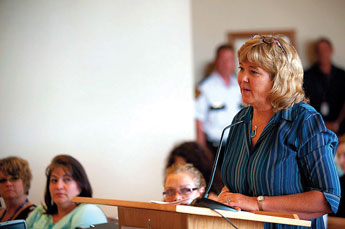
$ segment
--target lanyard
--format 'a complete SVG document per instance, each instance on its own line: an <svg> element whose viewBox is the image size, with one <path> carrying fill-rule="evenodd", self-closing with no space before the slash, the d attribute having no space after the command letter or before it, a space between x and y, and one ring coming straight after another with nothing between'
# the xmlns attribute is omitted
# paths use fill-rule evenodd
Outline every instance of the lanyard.
<svg viewBox="0 0 345 229"><path fill-rule="evenodd" d="M26 198L26 200L16 209L14 213L7 221L8 221L12 220L14 216L18 213L19 210L25 206L28 202L28 198ZM7 211L7 209L5 209L5 210L0 218L0 221L3 219Z"/></svg>

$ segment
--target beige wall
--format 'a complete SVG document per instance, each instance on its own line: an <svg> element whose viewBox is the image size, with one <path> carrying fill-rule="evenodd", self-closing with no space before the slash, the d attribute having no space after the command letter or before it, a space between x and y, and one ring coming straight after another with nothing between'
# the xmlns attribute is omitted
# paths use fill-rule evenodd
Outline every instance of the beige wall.
<svg viewBox="0 0 345 229"><path fill-rule="evenodd" d="M70 0L49 1L41 0L18 1L14 0L0 0L0 7L0 157L11 155L18 155L28 160L33 171L33 180L29 198L37 204L42 201L45 181L44 169L56 154L71 154L81 161L87 171L94 190L94 197L148 201L152 199L161 200L162 196L163 168L167 154L174 144L182 140L194 139L192 58L190 14L190 2L185 0L116 1ZM110 216L115 216L115 209L105 209Z"/></svg>
<svg viewBox="0 0 345 229"><path fill-rule="evenodd" d="M201 78L205 64L212 60L214 53L214 49L220 44L227 41L227 33L231 32L261 30L294 29L296 33L297 48L303 63L304 67L308 67L310 63L307 57L307 52L310 42L321 36L325 36L330 38L334 44L335 49L334 60L336 64L345 68L345 45L344 41L345 33L345 1L341 0L332 0L328 1L320 0L285 0L283 1L271 0L192 0L192 16L193 46L195 77L195 82L199 82Z"/></svg>

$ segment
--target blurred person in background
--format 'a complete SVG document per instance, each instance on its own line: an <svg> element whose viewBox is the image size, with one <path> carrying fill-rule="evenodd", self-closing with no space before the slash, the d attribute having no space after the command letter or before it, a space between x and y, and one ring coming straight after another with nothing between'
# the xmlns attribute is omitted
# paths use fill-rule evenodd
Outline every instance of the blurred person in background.
<svg viewBox="0 0 345 229"><path fill-rule="evenodd" d="M235 75L235 56L233 46L229 44L225 44L218 47L216 51L216 56L214 62L214 67L213 72L200 83L197 88L195 105L196 113L197 140L201 145L209 148L214 155L216 154L222 130L231 123L232 119L241 107L241 96L240 89L237 83L237 79ZM219 159L220 165L224 155L220 155Z"/></svg>
<svg viewBox="0 0 345 229"><path fill-rule="evenodd" d="M327 128L328 128L334 132L339 136L345 133L345 95L344 91L345 87L345 71L336 66L332 62L333 46L330 40L326 38L321 38L315 43L314 50L317 61L309 69L305 71L304 78L304 86L306 97L310 99L310 104L319 112L322 114Z"/></svg>

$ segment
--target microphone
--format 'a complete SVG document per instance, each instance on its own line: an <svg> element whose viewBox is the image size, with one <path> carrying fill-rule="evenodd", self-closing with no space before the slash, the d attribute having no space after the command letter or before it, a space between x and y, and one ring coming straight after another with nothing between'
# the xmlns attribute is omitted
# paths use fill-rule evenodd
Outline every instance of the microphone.
<svg viewBox="0 0 345 229"><path fill-rule="evenodd" d="M233 208L229 206L219 202L209 199L208 198L211 187L212 186L218 163L220 152L222 146L224 134L226 130L244 122L245 121L241 120L237 122L232 124L225 127L222 132L220 141L217 150L216 156L213 165L212 169L212 173L210 181L207 187L205 193L201 196L203 197L196 198L191 204L191 206L202 207L204 207L212 209L216 209L234 211L238 211Z"/></svg>

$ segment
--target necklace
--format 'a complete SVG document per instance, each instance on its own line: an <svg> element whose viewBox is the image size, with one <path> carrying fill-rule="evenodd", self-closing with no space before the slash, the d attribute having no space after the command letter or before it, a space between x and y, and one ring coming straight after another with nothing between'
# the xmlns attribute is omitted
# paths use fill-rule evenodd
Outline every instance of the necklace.
<svg viewBox="0 0 345 229"><path fill-rule="evenodd" d="M28 199L26 199L25 202L24 202L16 209L14 213L7 221L9 221L13 219L13 218L19 210L25 206L25 204L29 203L28 202ZM4 217L7 211L7 209L5 209L5 210L0 218L1 221Z"/></svg>
<svg viewBox="0 0 345 229"><path fill-rule="evenodd" d="M251 133L251 138L255 137L257 132L257 127L258 129L257 125L255 125L253 131Z"/></svg>

